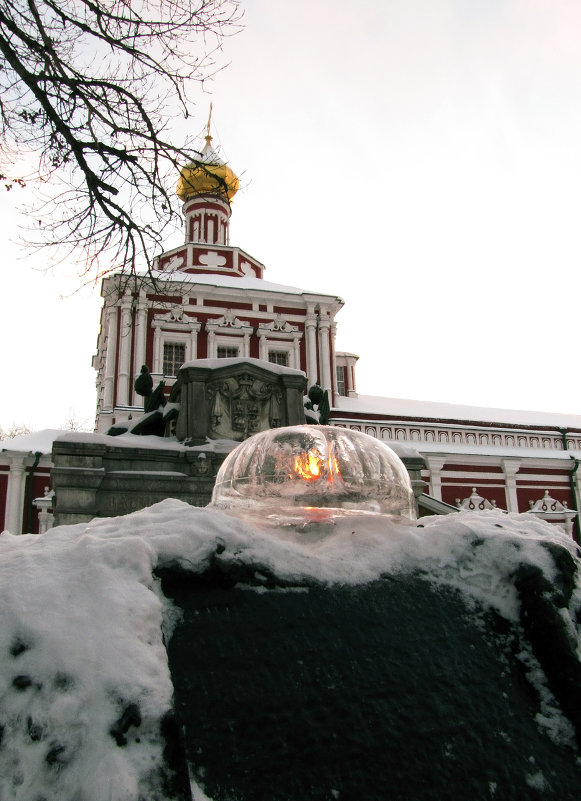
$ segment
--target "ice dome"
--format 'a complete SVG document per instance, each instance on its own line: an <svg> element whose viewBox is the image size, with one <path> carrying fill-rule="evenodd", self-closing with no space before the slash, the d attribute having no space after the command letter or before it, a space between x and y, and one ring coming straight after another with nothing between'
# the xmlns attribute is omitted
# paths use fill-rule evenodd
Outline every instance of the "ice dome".
<svg viewBox="0 0 581 801"><path fill-rule="evenodd" d="M227 456L218 473L211 504L223 509L235 508L281 510L288 507L327 508L400 515L413 519L415 514L410 478L404 464L394 451L382 442L361 432L330 426L299 425L260 432L244 441Z"/></svg>

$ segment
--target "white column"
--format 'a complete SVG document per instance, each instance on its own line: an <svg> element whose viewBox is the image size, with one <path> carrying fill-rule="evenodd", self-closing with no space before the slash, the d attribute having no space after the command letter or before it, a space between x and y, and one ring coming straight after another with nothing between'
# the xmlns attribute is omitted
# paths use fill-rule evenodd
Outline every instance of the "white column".
<svg viewBox="0 0 581 801"><path fill-rule="evenodd" d="M151 370L151 374L161 374L163 367L162 341L161 330L161 324L159 323L152 322L152 327L154 328L153 351L153 364Z"/></svg>
<svg viewBox="0 0 581 801"><path fill-rule="evenodd" d="M441 501L442 499L442 477L441 472L445 463L445 458L438 456L425 455L424 458L427 464L430 473L429 482L429 494L434 498Z"/></svg>
<svg viewBox="0 0 581 801"><path fill-rule="evenodd" d="M135 378L140 375L141 368L144 363L146 349L147 321L147 307L144 295L140 292L137 310L136 321L134 344L134 367L133 372ZM133 405L141 407L143 400L133 389Z"/></svg>
<svg viewBox="0 0 581 801"><path fill-rule="evenodd" d="M297 336L293 337L292 362L290 366L296 369L300 369L300 338L297 334Z"/></svg>
<svg viewBox="0 0 581 801"><path fill-rule="evenodd" d="M118 380L116 405L129 405L129 382L131 358L131 305L132 301L131 297L124 297L121 306L121 318L120 339Z"/></svg>
<svg viewBox="0 0 581 801"><path fill-rule="evenodd" d="M266 334L260 332L259 337L259 359L266 361L268 360L267 339Z"/></svg>
<svg viewBox="0 0 581 801"><path fill-rule="evenodd" d="M208 358L216 358L215 333L214 331L210 329L207 335L207 354Z"/></svg>
<svg viewBox="0 0 581 801"><path fill-rule="evenodd" d="M332 384L335 388L333 395L334 400L334 404L337 404L339 396L337 390L336 384L337 380L336 360L335 355L336 351L336 347L335 343L336 339L336 323L332 321L330 327L332 347L330 351L330 375Z"/></svg>
<svg viewBox="0 0 581 801"><path fill-rule="evenodd" d="M319 349L320 371L321 387L329 392L330 401L332 401L332 388L330 368L330 353L329 338L330 324L328 320L324 320L319 322Z"/></svg>
<svg viewBox="0 0 581 801"><path fill-rule="evenodd" d="M305 338L307 365L307 374L309 387L317 383L318 376L317 367L316 329L316 318L312 312L307 315L305 326Z"/></svg>
<svg viewBox="0 0 581 801"><path fill-rule="evenodd" d="M189 352L188 356L186 360L189 361L197 359L197 344L198 334L201 328L201 323L194 323L190 334L189 347Z"/></svg>
<svg viewBox="0 0 581 801"><path fill-rule="evenodd" d="M108 313L107 349L106 354L105 375L103 401L103 410L112 410L114 403L114 387L116 368L117 330L117 323L118 311L117 307L111 307Z"/></svg>
<svg viewBox="0 0 581 801"><path fill-rule="evenodd" d="M243 336L243 351L242 355L245 357L249 357L249 353L250 335L249 333L245 333Z"/></svg>
<svg viewBox="0 0 581 801"><path fill-rule="evenodd" d="M573 511L567 512L567 510L564 514L565 520L563 525L566 533L569 537L573 537L573 520L577 513Z"/></svg>
<svg viewBox="0 0 581 801"><path fill-rule="evenodd" d="M22 534L23 517L25 490L26 468L24 463L26 456L21 456L13 455L8 457L10 464L10 470L8 478L4 527L8 531L14 535Z"/></svg>
<svg viewBox="0 0 581 801"><path fill-rule="evenodd" d="M507 511L510 512L518 513L518 502L516 486L516 475L520 467L521 461L510 459L502 459L502 467L505 478L505 490L507 506Z"/></svg>

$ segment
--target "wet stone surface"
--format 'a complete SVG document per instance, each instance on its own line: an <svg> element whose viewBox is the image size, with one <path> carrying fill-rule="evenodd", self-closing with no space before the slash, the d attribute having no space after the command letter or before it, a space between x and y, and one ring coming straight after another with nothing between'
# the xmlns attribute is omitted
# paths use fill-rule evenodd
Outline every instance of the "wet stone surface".
<svg viewBox="0 0 581 801"><path fill-rule="evenodd" d="M213 801L332 801L421 801L451 799L578 800L581 772L574 747L555 744L535 721L540 702L517 655L526 643L521 630L496 617L470 611L459 595L416 577L397 577L354 588L257 592L167 573L163 578L164 590L185 613L167 648L175 688L177 720L184 727L186 752L192 774Z"/></svg>

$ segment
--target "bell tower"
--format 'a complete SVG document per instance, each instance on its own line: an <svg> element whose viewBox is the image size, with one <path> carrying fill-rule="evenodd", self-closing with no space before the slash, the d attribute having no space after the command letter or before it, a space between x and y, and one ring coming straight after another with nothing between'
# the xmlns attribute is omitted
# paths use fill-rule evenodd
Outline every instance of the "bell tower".
<svg viewBox="0 0 581 801"><path fill-rule="evenodd" d="M229 245L229 222L231 214L230 202L238 190L239 186L238 178L228 165L222 161L212 146L212 137L210 131L212 108L210 105L210 114L208 120L205 139L205 146L198 161L189 163L182 168L177 188L177 194L184 203L185 229L185 244Z"/></svg>

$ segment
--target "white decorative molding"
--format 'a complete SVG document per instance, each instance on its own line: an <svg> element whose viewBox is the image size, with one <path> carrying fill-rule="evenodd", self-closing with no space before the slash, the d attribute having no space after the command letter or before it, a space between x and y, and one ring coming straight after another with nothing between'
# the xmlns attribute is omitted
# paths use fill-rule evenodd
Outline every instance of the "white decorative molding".
<svg viewBox="0 0 581 801"><path fill-rule="evenodd" d="M203 265L209 268L217 268L225 266L227 262L226 258L215 251L210 250L205 254L199 255L199 262Z"/></svg>
<svg viewBox="0 0 581 801"><path fill-rule="evenodd" d="M206 322L206 329L215 333L219 332L222 329L252 329L252 325L247 321L242 321L236 317L234 312L229 308L222 317L212 319Z"/></svg>
<svg viewBox="0 0 581 801"><path fill-rule="evenodd" d="M356 427L361 431L361 425L373 425L378 431L377 436L382 439L414 442L437 443L475 447L486 446L505 448L530 448L537 449L541 452L546 449L563 451L561 436L552 432L514 431L509 429L493 428L482 429L478 427L447 424L421 423L391 421L365 420L356 422L341 419L341 425L350 428ZM581 436L575 438L569 436L570 448L581 450Z"/></svg>
<svg viewBox="0 0 581 801"><path fill-rule="evenodd" d="M176 254L170 259L164 269L164 272L171 273L178 271L184 264L184 260L183 256Z"/></svg>
<svg viewBox="0 0 581 801"><path fill-rule="evenodd" d="M154 333L152 374L163 374L163 347L165 343L185 343L185 361L187 362L197 358L197 338L202 326L195 316L185 314L186 305L175 304L166 312L155 315L151 323Z"/></svg>
<svg viewBox="0 0 581 801"><path fill-rule="evenodd" d="M54 515L51 511L54 504L54 490L50 490L47 485L44 489L44 496L36 498L32 501L33 505L37 508L38 512L39 526L38 534L44 534L48 529L52 528L54 521Z"/></svg>
<svg viewBox="0 0 581 801"><path fill-rule="evenodd" d="M290 324L287 319L286 321L281 314L277 314L273 320L269 322L261 323L258 327L259 331L263 331L278 332L276 333L291 335L299 330L297 326Z"/></svg>
<svg viewBox="0 0 581 801"><path fill-rule="evenodd" d="M208 335L208 358L217 358L218 347L237 347L239 350L239 356L248 357L250 352L250 337L253 331L253 326L247 321L243 321L236 317L234 312L229 308L223 316L209 320L205 324Z"/></svg>
<svg viewBox="0 0 581 801"><path fill-rule="evenodd" d="M567 535L572 536L573 520L576 516L577 512L568 508L567 503L563 503L551 497L548 490L545 490L543 497L535 502L530 500L528 513L533 514L538 517L552 523L561 525Z"/></svg>
<svg viewBox="0 0 581 801"><path fill-rule="evenodd" d="M469 496L463 500L456 499L456 505L459 510L464 511L476 511L495 510L505 512L505 511L498 508L495 500L491 501L488 500L477 493L476 488L473 488L470 496Z"/></svg>
<svg viewBox="0 0 581 801"><path fill-rule="evenodd" d="M188 304L175 304L165 313L159 313L154 316L151 325L152 327L161 326L165 323L176 323L189 325L197 322L197 318L186 314L185 312Z"/></svg>
<svg viewBox="0 0 581 801"><path fill-rule="evenodd" d="M268 361L269 350L275 350L287 353L288 366L293 368L300 369L300 344L303 334L299 330L298 326L290 324L281 314L277 314L273 320L259 324L257 331L259 339L259 355L262 360Z"/></svg>

